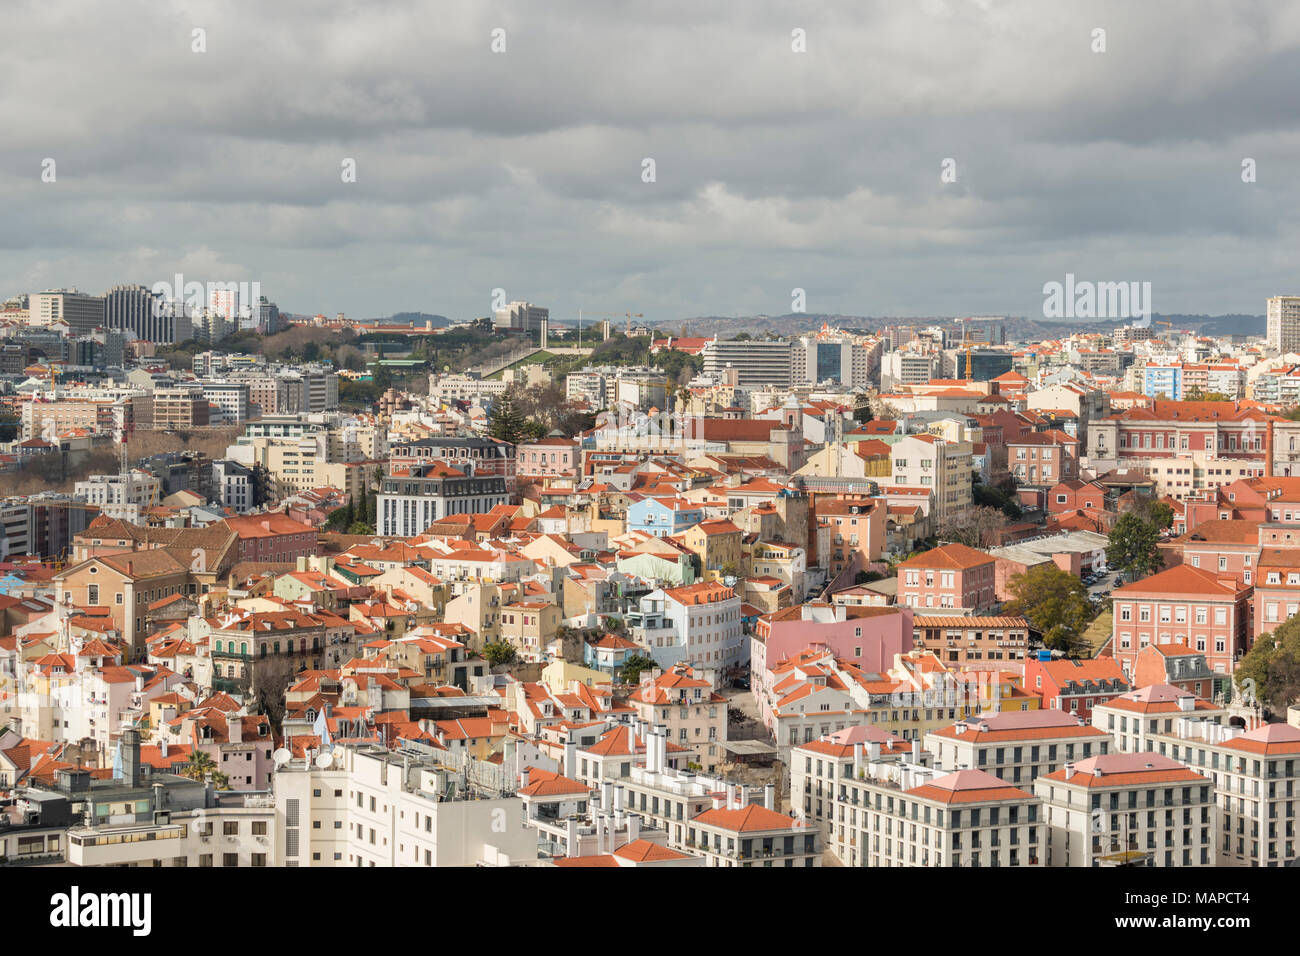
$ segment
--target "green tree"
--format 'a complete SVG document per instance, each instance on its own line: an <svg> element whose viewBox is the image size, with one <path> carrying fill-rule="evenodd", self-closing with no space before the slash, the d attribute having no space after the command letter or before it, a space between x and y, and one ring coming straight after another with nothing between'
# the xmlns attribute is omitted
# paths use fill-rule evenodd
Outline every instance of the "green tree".
<svg viewBox="0 0 1300 956"><path fill-rule="evenodd" d="M523 440L528 432L529 423L525 416L522 406L522 397L517 386L512 385L493 400L489 416L488 433L490 437L503 441L516 444Z"/></svg>
<svg viewBox="0 0 1300 956"><path fill-rule="evenodd" d="M512 663L516 658L516 648L505 639L492 642L485 643L481 654L491 666L495 666Z"/></svg>
<svg viewBox="0 0 1300 956"><path fill-rule="evenodd" d="M1004 608L1004 613L1020 615L1026 618L1034 629L1042 634L1044 643L1050 648L1067 650L1076 644L1092 617L1093 611L1087 592L1079 579L1049 563L1036 566L1024 573L1013 576L1008 585L1013 598Z"/></svg>
<svg viewBox="0 0 1300 956"><path fill-rule="evenodd" d="M1164 567L1164 559L1158 547L1159 535L1155 525L1130 512L1123 515L1117 520L1109 535L1109 544L1106 550L1107 563L1111 568L1127 571L1139 576L1146 576Z"/></svg>
<svg viewBox="0 0 1300 956"><path fill-rule="evenodd" d="M1148 519L1158 530L1171 528L1174 520L1174 513L1172 508L1168 503L1161 501L1155 501L1150 507L1148 514Z"/></svg>
<svg viewBox="0 0 1300 956"><path fill-rule="evenodd" d="M334 510L328 515L324 524L325 530L342 532L347 530L355 521L355 510L350 500L347 504Z"/></svg>
<svg viewBox="0 0 1300 956"><path fill-rule="evenodd" d="M1237 694L1249 702L1252 695L1257 702L1279 713L1300 697L1300 616L1293 616L1269 633L1260 635L1236 668L1233 679Z"/></svg>
<svg viewBox="0 0 1300 956"><path fill-rule="evenodd" d="M230 790L228 775L216 769L216 765L211 756L203 751L193 750L186 763L181 767L180 774L190 779L201 781L210 776L215 787L219 790Z"/></svg>
<svg viewBox="0 0 1300 956"><path fill-rule="evenodd" d="M641 654L635 654L626 659L624 664L619 673L621 681L626 684L637 684L640 680L641 671L652 669L658 666L652 658Z"/></svg>

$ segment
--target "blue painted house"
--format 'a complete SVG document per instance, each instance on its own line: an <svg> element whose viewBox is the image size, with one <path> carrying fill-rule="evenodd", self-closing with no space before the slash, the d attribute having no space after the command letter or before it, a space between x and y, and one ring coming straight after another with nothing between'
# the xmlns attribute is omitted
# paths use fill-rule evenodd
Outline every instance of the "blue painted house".
<svg viewBox="0 0 1300 956"><path fill-rule="evenodd" d="M627 513L627 527L629 531L642 531L657 537L664 537L681 533L703 520L704 512L701 506L685 499L675 498L645 497L630 504Z"/></svg>

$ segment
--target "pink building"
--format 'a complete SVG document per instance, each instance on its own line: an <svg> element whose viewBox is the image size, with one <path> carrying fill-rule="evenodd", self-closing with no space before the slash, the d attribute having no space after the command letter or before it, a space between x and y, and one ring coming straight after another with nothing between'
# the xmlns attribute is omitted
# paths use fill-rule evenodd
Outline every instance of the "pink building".
<svg viewBox="0 0 1300 956"><path fill-rule="evenodd" d="M1134 675L1137 656L1141 649L1152 644L1182 644L1204 655L1211 671L1217 674L1232 674L1236 658L1248 648L1251 587L1242 584L1233 576L1182 564L1120 588L1113 595L1113 631L1109 650L1127 675Z"/></svg>
<svg viewBox="0 0 1300 956"><path fill-rule="evenodd" d="M1048 514L1057 514L1076 511L1105 511L1105 489L1093 482L1084 482L1074 477L1057 483L1049 489L1046 503Z"/></svg>
<svg viewBox="0 0 1300 956"><path fill-rule="evenodd" d="M996 561L992 555L954 542L912 557L897 566L898 586L897 602L915 608L961 608L977 611L989 610L999 602L996 593Z"/></svg>
<svg viewBox="0 0 1300 956"><path fill-rule="evenodd" d="M517 446L516 473L523 476L554 476L573 477L578 474L580 453L578 443L570 439L562 437L557 434L534 442L522 443Z"/></svg>
<svg viewBox="0 0 1300 956"><path fill-rule="evenodd" d="M866 672L884 672L893 666L895 655L911 651L913 644L913 614L910 608L897 606L884 607L805 604L780 610L759 619L751 640L751 690L761 705L767 698L767 690L773 683L773 668L814 645L825 646L838 658L854 664Z"/></svg>

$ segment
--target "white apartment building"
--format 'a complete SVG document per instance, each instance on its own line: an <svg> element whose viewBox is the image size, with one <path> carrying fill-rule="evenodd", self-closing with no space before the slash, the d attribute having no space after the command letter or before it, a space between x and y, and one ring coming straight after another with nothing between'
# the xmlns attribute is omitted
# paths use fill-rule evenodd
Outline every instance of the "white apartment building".
<svg viewBox="0 0 1300 956"><path fill-rule="evenodd" d="M827 846L845 866L856 857L858 835L854 827L857 822L856 813L839 795L847 796L847 790L840 785L844 780L861 778L866 764L916 759L919 764L928 756L919 751L919 747L876 727L856 726L795 746L790 754L791 804L796 816L822 824Z"/></svg>
<svg viewBox="0 0 1300 956"><path fill-rule="evenodd" d="M1286 353L1300 351L1300 296L1274 296L1267 299L1266 322L1266 337L1268 345L1282 353Z"/></svg>
<svg viewBox="0 0 1300 956"><path fill-rule="evenodd" d="M229 423L237 423L245 421L249 416L249 386L247 382L220 382L206 381L201 383L203 395L206 400L220 409L223 421Z"/></svg>
<svg viewBox="0 0 1300 956"><path fill-rule="evenodd" d="M144 470L132 469L125 475L100 474L91 476L74 484L74 495L100 507L102 512L109 517L130 520L138 518L141 509L157 504L161 498L161 481L154 475Z"/></svg>
<svg viewBox="0 0 1300 956"><path fill-rule="evenodd" d="M334 748L333 759L291 759L273 777L277 820L283 824L277 836L287 865L362 867L505 866L534 864L538 857L538 833L527 824L520 799L513 795L513 783L503 780L494 781L507 796L468 787L464 758L413 745L391 752L376 745Z"/></svg>
<svg viewBox="0 0 1300 956"><path fill-rule="evenodd" d="M219 460L213 462L213 490L220 505L230 508L240 514L246 513L253 508L254 502L253 476L251 470L238 462L231 460Z"/></svg>
<svg viewBox="0 0 1300 956"><path fill-rule="evenodd" d="M92 780L90 770L69 768L57 772L55 787L24 790L18 800L20 811L53 809L57 803L64 817L81 821L66 830L66 863L75 866L196 867L246 868L277 865L274 840L275 816L273 801L268 793L216 791L209 784L168 773L150 773L140 760L140 733L131 729L121 734L121 777Z"/></svg>
<svg viewBox="0 0 1300 956"><path fill-rule="evenodd" d="M1034 790L1044 803L1049 831L1047 861L1049 866L1215 866L1215 804L1211 782L1176 759L1153 753L1124 754L1116 753L1071 763L1035 781Z"/></svg>
<svg viewBox="0 0 1300 956"><path fill-rule="evenodd" d="M666 833L666 845L703 858L708 867L812 867L821 866L822 842L820 828L775 811L775 787L748 787L711 776L672 769L667 764L667 729L661 726L647 732L645 766L631 766L628 776L618 782L622 791L605 798L604 805L622 805L626 812L639 814L645 824Z"/></svg>
<svg viewBox="0 0 1300 956"><path fill-rule="evenodd" d="M1226 725L1228 721L1228 711L1181 688L1166 684L1152 684L1095 704L1092 713L1092 725L1114 737L1117 749L1128 754L1155 750L1151 739L1155 734L1172 734L1175 722L1181 718L1190 717Z"/></svg>
<svg viewBox="0 0 1300 956"><path fill-rule="evenodd" d="M524 301L515 301L508 304L505 308L496 310L494 316L494 325L497 330L526 333L540 330L544 324L548 324L549 310Z"/></svg>
<svg viewBox="0 0 1300 956"><path fill-rule="evenodd" d="M972 769L946 773L910 761L894 763L866 763L858 774L842 782L835 798L845 811L845 830L853 833L847 866L967 867L1044 865L1046 832L1041 815L1041 801L1030 793L983 771ZM836 805L836 827L841 807Z"/></svg>
<svg viewBox="0 0 1300 956"><path fill-rule="evenodd" d="M934 755L934 766L949 770L978 769L992 774L1013 785L1029 787L1036 778L1061 768L1065 763L1113 752L1116 744L1110 734L1067 712L1048 709L1004 712L969 717L926 735L924 747Z"/></svg>
<svg viewBox="0 0 1300 956"><path fill-rule="evenodd" d="M637 613L628 615L628 627L643 632L649 655L665 670L680 661L694 666L718 669L743 665L749 660L749 644L741 630L741 598L734 589L716 582L704 582L675 588L657 589L641 598Z"/></svg>
<svg viewBox="0 0 1300 956"><path fill-rule="evenodd" d="M481 404L484 399L491 399L505 391L510 385L502 379L482 379L460 374L436 374L430 376L430 386L429 397L432 404L447 405L457 401L464 401L473 404Z"/></svg>
<svg viewBox="0 0 1300 956"><path fill-rule="evenodd" d="M922 353L909 350L895 350L886 354L882 361L882 388L887 389L901 385L924 384L934 378L938 367L938 356L934 353Z"/></svg>
<svg viewBox="0 0 1300 956"><path fill-rule="evenodd" d="M1300 791L1300 729L1286 724L1265 724L1244 732L1240 728L1223 726L1213 719L1198 720L1188 716L1175 720L1173 732L1152 735L1147 742L1160 754L1182 762L1210 779L1218 809L1218 822L1213 839L1218 851L1217 862L1223 866L1283 866L1297 857L1296 814Z"/></svg>

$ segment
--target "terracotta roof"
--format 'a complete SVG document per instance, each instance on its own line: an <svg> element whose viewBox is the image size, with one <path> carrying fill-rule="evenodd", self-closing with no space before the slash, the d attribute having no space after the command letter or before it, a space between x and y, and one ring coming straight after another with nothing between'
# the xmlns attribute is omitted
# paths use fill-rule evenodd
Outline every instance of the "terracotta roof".
<svg viewBox="0 0 1300 956"><path fill-rule="evenodd" d="M743 808L737 809L712 809L704 811L693 818L693 822L739 832L786 830L797 826L797 821L790 817L765 808L758 804L750 804Z"/></svg>
<svg viewBox="0 0 1300 956"><path fill-rule="evenodd" d="M995 558L989 554L958 543L953 543L938 547L914 556L898 564L897 568L926 568L964 570L995 563Z"/></svg>

